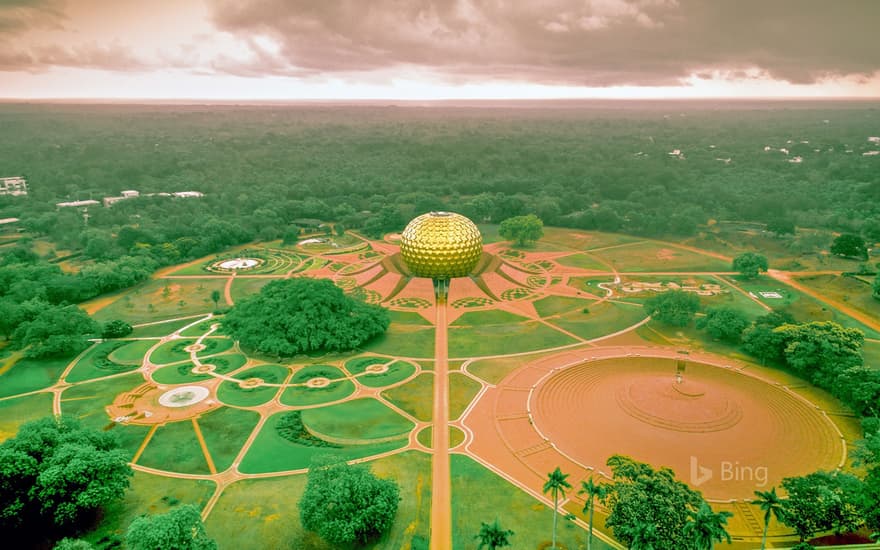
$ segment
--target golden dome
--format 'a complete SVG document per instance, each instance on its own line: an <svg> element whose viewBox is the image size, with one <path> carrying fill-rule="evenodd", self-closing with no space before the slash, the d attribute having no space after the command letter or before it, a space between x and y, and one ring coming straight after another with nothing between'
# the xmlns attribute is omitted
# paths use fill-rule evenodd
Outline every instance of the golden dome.
<svg viewBox="0 0 880 550"><path fill-rule="evenodd" d="M401 235L400 244L401 255L405 263L415 276L436 279L448 279L467 276L476 265L482 254L482 237L476 225L469 219L459 214L448 212L430 212L417 217L410 222Z"/></svg>

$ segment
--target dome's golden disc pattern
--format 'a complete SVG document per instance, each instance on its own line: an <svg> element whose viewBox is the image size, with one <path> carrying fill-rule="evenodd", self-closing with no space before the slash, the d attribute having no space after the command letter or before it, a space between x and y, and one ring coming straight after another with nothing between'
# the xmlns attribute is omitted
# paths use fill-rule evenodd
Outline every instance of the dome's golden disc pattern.
<svg viewBox="0 0 880 550"><path fill-rule="evenodd" d="M402 233L400 241L401 256L408 267L415 276L436 279L447 279L467 276L476 265L482 255L482 237L476 225L469 219L459 214L448 212L431 212L417 217L410 222Z"/></svg>

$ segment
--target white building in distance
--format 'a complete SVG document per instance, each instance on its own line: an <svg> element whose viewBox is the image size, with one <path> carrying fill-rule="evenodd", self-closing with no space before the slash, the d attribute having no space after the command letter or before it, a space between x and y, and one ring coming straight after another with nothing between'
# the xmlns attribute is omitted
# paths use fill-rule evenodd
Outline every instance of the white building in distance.
<svg viewBox="0 0 880 550"><path fill-rule="evenodd" d="M0 179L0 195L21 196L27 195L28 194L26 179L22 177L4 177Z"/></svg>
<svg viewBox="0 0 880 550"><path fill-rule="evenodd" d="M56 203L56 207L60 208L71 207L81 207L96 206L102 204L96 200L80 200L78 201L72 201L66 202Z"/></svg>

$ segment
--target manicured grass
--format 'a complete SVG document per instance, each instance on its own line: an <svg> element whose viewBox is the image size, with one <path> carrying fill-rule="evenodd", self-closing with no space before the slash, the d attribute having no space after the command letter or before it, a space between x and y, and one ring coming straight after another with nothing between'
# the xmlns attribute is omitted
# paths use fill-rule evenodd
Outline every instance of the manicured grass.
<svg viewBox="0 0 880 550"><path fill-rule="evenodd" d="M362 356L346 361L345 366L346 370L354 375L364 372L367 367L371 365L388 363L394 360L388 357L368 356Z"/></svg>
<svg viewBox="0 0 880 550"><path fill-rule="evenodd" d="M456 419L461 416L465 409L477 394L481 388L480 384L474 380L463 374L457 373L449 373L449 415L450 419Z"/></svg>
<svg viewBox="0 0 880 550"><path fill-rule="evenodd" d="M114 349L108 358L112 361L124 365L133 365L140 366L146 353L156 342L154 341L131 341L118 348Z"/></svg>
<svg viewBox="0 0 880 550"><path fill-rule="evenodd" d="M402 447L407 443L406 438L385 443L344 446L338 448L316 447L293 443L279 436L276 430L277 421L286 413L278 413L269 418L254 441L239 468L243 473L257 473L287 471L307 468L313 456L331 453L349 460L378 454Z"/></svg>
<svg viewBox="0 0 880 550"><path fill-rule="evenodd" d="M150 359L154 364L167 364L190 359L190 355L185 348L196 343L196 339L190 338L174 340L161 345L152 352ZM206 347L197 353L198 357L203 358L210 355L221 353L227 351L233 347L234 341L229 338L212 338L205 338L201 343Z"/></svg>
<svg viewBox="0 0 880 550"><path fill-rule="evenodd" d="M339 369L335 367L327 365L308 365L295 372L290 382L293 383L303 383L315 377L323 377L332 380L340 379L345 377L345 374Z"/></svg>
<svg viewBox="0 0 880 550"><path fill-rule="evenodd" d="M862 351L865 365L876 369L880 370L880 342L872 341L866 341L863 346Z"/></svg>
<svg viewBox="0 0 880 550"><path fill-rule="evenodd" d="M432 417L433 391L434 374L423 372L412 380L400 386L383 391L382 396L417 419L423 421L431 421Z"/></svg>
<svg viewBox="0 0 880 550"><path fill-rule="evenodd" d="M591 255L586 253L578 253L557 258L554 260L561 265L588 270L608 271L609 267L601 262Z"/></svg>
<svg viewBox="0 0 880 550"><path fill-rule="evenodd" d="M463 442L465 438L465 435L463 431L453 426L449 426L449 449L453 448L457 446Z"/></svg>
<svg viewBox="0 0 880 550"><path fill-rule="evenodd" d="M114 319L123 319L132 324L140 324L159 320L210 312L215 308L210 298L213 289L222 292L226 281L220 279L160 279L149 281L133 289L112 303L95 313L94 318L101 323Z"/></svg>
<svg viewBox="0 0 880 550"><path fill-rule="evenodd" d="M144 377L139 373L132 373L122 376L77 384L65 390L61 397L61 408L62 414L70 414L75 416L91 427L103 429L108 426L111 420L103 408L112 403L118 394L131 390L144 383Z"/></svg>
<svg viewBox="0 0 880 550"><path fill-rule="evenodd" d="M200 416L197 420L212 459L218 472L221 472L229 468L258 422L260 417L257 412L227 407L223 407Z"/></svg>
<svg viewBox="0 0 880 550"><path fill-rule="evenodd" d="M528 321L528 318L498 309L485 310L466 312L450 325L460 327L520 323L518 322Z"/></svg>
<svg viewBox="0 0 880 550"><path fill-rule="evenodd" d="M432 357L434 352L434 329L393 323L385 334L374 339L363 347L365 351L405 357L424 358Z"/></svg>
<svg viewBox="0 0 880 550"><path fill-rule="evenodd" d="M473 362L468 365L467 370L485 381L492 384L497 384L502 380L511 372L523 364L526 359L520 358L494 358L492 359L483 359Z"/></svg>
<svg viewBox="0 0 880 550"><path fill-rule="evenodd" d="M303 530L296 505L305 490L307 475L293 476L235 482L225 490L206 521L208 534L219 541L221 550L244 548L283 548L317 550L338 550L334 546L326 543L314 533ZM401 487L401 499L393 525L380 540L359 548L366 550L384 550L409 548L415 536L427 540L430 520L431 486L430 455L411 451L367 463L376 476L397 480Z"/></svg>
<svg viewBox="0 0 880 550"><path fill-rule="evenodd" d="M0 400L0 441L15 436L21 424L47 416L52 415L52 406L53 396L49 393L42 393L27 396Z"/></svg>
<svg viewBox="0 0 880 550"><path fill-rule="evenodd" d="M642 307L635 305L620 304L609 302L603 302L590 307L588 315L578 311L570 313L548 320L553 324L586 339L591 339L610 334L622 330L639 322L647 316Z"/></svg>
<svg viewBox="0 0 880 550"><path fill-rule="evenodd" d="M197 317L185 320L175 320L134 328L129 337L136 338L162 337L169 335L179 329L197 320Z"/></svg>
<svg viewBox="0 0 880 550"><path fill-rule="evenodd" d="M219 400L230 405L246 407L260 405L272 399L279 392L279 387L262 385L251 388L241 388L238 383L226 381L222 383L218 389L217 395ZM265 383L278 384L283 383L289 372L287 367L275 365L261 365L237 374L235 378L239 380L245 380L249 378L261 378Z"/></svg>
<svg viewBox="0 0 880 550"><path fill-rule="evenodd" d="M98 542L110 539L124 540L126 532L131 522L137 517L144 514L162 514L179 505L192 504L200 508L204 507L216 487L213 481L171 478L135 471L131 484L123 498L104 507L100 523L95 530L84 533L83 538L99 548L106 548Z"/></svg>
<svg viewBox="0 0 880 550"><path fill-rule="evenodd" d="M362 384L371 387L381 387L394 384L406 379L412 375L416 370L414 365L405 361L396 361L388 365L388 371L384 373L378 374L367 373L360 376L356 379Z"/></svg>
<svg viewBox="0 0 880 550"><path fill-rule="evenodd" d="M222 317L213 317L211 318L200 322L182 331L180 335L187 337L199 337L210 331L212 325L222 322ZM212 336L216 336L220 332L219 330L212 333Z"/></svg>
<svg viewBox="0 0 880 550"><path fill-rule="evenodd" d="M550 543L553 519L553 510L465 455L451 454L453 549L462 550L474 548L474 537L480 530L480 522L492 522L496 517L503 528L513 530L515 534L511 538L512 547L526 549L543 548ZM564 511L558 519L557 538L569 550L581 548L584 542L584 531L575 525L563 519ZM594 536L593 545L594 550L610 550L608 546Z"/></svg>
<svg viewBox="0 0 880 550"><path fill-rule="evenodd" d="M545 227L543 241L553 243L562 247L581 250L586 250L610 246L614 246L619 244L638 241L640 238L622 234L606 233L591 231L588 232L566 228Z"/></svg>
<svg viewBox="0 0 880 550"><path fill-rule="evenodd" d="M550 295L533 302L535 308L541 317L545 317L576 310L581 311L585 308L589 308L594 301L571 297Z"/></svg>
<svg viewBox="0 0 880 550"><path fill-rule="evenodd" d="M831 275L819 275L811 277L799 278L798 282L834 300L845 303L850 307L875 318L880 318L880 301L872 297L871 284L862 281L855 278Z"/></svg>
<svg viewBox="0 0 880 550"><path fill-rule="evenodd" d="M334 438L349 440L363 440L378 439L405 435L415 426L412 422L402 417L380 401L370 398L362 398L320 408L303 410L302 415L303 424L311 431Z"/></svg>
<svg viewBox="0 0 880 550"><path fill-rule="evenodd" d="M303 386L290 387L284 390L280 397L280 401L284 404L290 406L307 406L333 402L344 398L355 392L355 384L349 380L340 380L320 388L311 388Z"/></svg>
<svg viewBox="0 0 880 550"><path fill-rule="evenodd" d="M645 272L654 271L658 272L679 271L730 271L732 267L729 263L719 259L660 243L645 242L626 246L597 251L595 255L609 262L617 269L624 272Z"/></svg>
<svg viewBox="0 0 880 550"><path fill-rule="evenodd" d="M433 449L433 426L429 425L418 432L416 437L419 442L420 443L429 449Z"/></svg>
<svg viewBox="0 0 880 550"><path fill-rule="evenodd" d="M577 343L574 339L543 324L536 321L531 322L501 325L475 326L467 328L461 328L453 327L449 329L449 356L455 358L476 357L488 355L517 353Z"/></svg>
<svg viewBox="0 0 880 550"><path fill-rule="evenodd" d="M237 303L251 296L258 294L262 288L274 279L268 278L237 278L233 282L230 291L231 296L234 302ZM225 299L220 302L225 303Z"/></svg>
<svg viewBox="0 0 880 550"><path fill-rule="evenodd" d="M417 313L408 311L390 310L388 311L391 321L394 323L406 325L423 326L432 326L431 322L421 315Z"/></svg>
<svg viewBox="0 0 880 550"><path fill-rule="evenodd" d="M65 378L67 382L74 383L129 371L139 367L140 362L132 364L123 365L113 360L115 351L130 345L120 341L107 341L93 346L77 363ZM133 343L143 344L137 347L142 348L141 359L146 351L156 341L139 341Z"/></svg>
<svg viewBox="0 0 880 550"><path fill-rule="evenodd" d="M164 367L158 369L152 373L153 380L161 384L178 384L195 382L211 378L212 374L198 374L191 372L194 366L192 362L187 362L179 365L171 365ZM203 363L215 365L216 368L214 372L220 374L226 374L235 370L243 366L247 361L247 357L241 354L225 354L206 359Z"/></svg>
<svg viewBox="0 0 880 550"><path fill-rule="evenodd" d="M50 386L56 382L64 370L75 357L65 358L35 359L24 358L20 359L6 372L0 376L0 397L7 397L45 388Z"/></svg>
<svg viewBox="0 0 880 550"><path fill-rule="evenodd" d="M191 474L210 474L204 454L198 441L192 422L188 419L159 427L150 440L146 448L138 460L137 464L144 466L158 469Z"/></svg>

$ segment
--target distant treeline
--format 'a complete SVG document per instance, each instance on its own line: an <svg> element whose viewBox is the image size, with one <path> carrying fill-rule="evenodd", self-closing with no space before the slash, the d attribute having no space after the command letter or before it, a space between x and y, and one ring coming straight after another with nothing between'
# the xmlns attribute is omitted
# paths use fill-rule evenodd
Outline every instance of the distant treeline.
<svg viewBox="0 0 880 550"><path fill-rule="evenodd" d="M482 223L535 212L546 224L656 236L690 235L711 218L771 222L779 229L800 226L860 233L870 240L880 240L880 155L863 155L880 147L867 139L880 129L879 105L867 103L814 104L811 109L779 103L775 107L722 109L718 105L672 102L653 109L528 109L381 107L88 106L0 105L0 167L5 175L26 175L32 192L27 199L0 198L0 217L20 217L27 230L48 235L62 247L83 249L89 258L106 259L148 251L160 264L187 258L251 239L280 237L297 217L333 220L373 235L399 228L417 213L440 208L458 211ZM99 198L126 189L153 192L195 190L207 193L204 199L143 198L91 209L87 229L79 211L54 208L56 200Z"/></svg>

